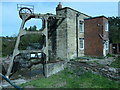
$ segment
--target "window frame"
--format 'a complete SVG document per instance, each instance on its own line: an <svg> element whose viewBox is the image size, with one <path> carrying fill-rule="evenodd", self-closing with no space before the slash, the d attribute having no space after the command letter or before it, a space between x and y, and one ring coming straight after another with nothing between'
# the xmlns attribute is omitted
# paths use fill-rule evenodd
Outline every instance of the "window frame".
<svg viewBox="0 0 120 90"><path fill-rule="evenodd" d="M107 31L108 33L109 29L109 23L107 21L105 24L105 31Z"/></svg>
<svg viewBox="0 0 120 90"><path fill-rule="evenodd" d="M106 50L110 49L109 48L109 42L110 41L106 40L105 45Z"/></svg>
<svg viewBox="0 0 120 90"><path fill-rule="evenodd" d="M81 20L79 21L79 31L80 33L84 33L84 21L81 21ZM81 28L83 28L81 29ZM81 27L82 26L82 27Z"/></svg>
<svg viewBox="0 0 120 90"><path fill-rule="evenodd" d="M79 48L80 50L84 50L84 38L79 38ZM82 48L81 45L81 43L82 44ZM82 39L82 43L81 42Z"/></svg>

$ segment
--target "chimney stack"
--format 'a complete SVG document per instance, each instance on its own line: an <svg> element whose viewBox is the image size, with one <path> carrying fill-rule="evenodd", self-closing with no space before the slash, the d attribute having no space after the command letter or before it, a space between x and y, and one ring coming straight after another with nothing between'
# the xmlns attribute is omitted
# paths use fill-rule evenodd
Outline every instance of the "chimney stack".
<svg viewBox="0 0 120 90"><path fill-rule="evenodd" d="M62 8L61 2L60 1L56 8L56 11Z"/></svg>

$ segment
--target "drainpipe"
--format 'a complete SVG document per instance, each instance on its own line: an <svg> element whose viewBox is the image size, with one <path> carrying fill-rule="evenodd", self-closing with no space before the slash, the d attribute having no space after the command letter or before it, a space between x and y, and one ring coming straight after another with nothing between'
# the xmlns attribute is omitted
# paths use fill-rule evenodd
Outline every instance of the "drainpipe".
<svg viewBox="0 0 120 90"><path fill-rule="evenodd" d="M76 16L76 52L78 58L78 18L80 15L80 13L77 13Z"/></svg>
<svg viewBox="0 0 120 90"><path fill-rule="evenodd" d="M9 79L5 76L0 73L0 76L4 79L12 86L18 90L23 90L23 89L16 85L12 82L11 81L10 79Z"/></svg>

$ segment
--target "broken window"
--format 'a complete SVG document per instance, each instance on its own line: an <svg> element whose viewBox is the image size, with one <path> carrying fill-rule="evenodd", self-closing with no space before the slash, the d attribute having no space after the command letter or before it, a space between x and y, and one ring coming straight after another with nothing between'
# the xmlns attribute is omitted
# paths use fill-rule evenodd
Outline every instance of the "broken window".
<svg viewBox="0 0 120 90"><path fill-rule="evenodd" d="M80 43L80 49L84 49L84 38L81 38L79 39Z"/></svg>
<svg viewBox="0 0 120 90"><path fill-rule="evenodd" d="M84 32L84 23L85 22L81 21L80 20L79 25L80 32Z"/></svg>

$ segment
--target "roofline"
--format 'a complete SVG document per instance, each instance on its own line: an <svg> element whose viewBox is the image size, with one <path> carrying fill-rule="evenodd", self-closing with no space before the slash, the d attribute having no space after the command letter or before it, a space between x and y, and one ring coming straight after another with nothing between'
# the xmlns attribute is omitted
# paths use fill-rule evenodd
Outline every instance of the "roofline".
<svg viewBox="0 0 120 90"><path fill-rule="evenodd" d="M89 18L84 19L87 20L99 18L104 18L109 19L103 15L102 16L98 16Z"/></svg>
<svg viewBox="0 0 120 90"><path fill-rule="evenodd" d="M62 8L56 11L67 9L70 9L74 11L82 14L89 17L92 17L88 15L80 12L76 10L69 7L66 7Z"/></svg>

